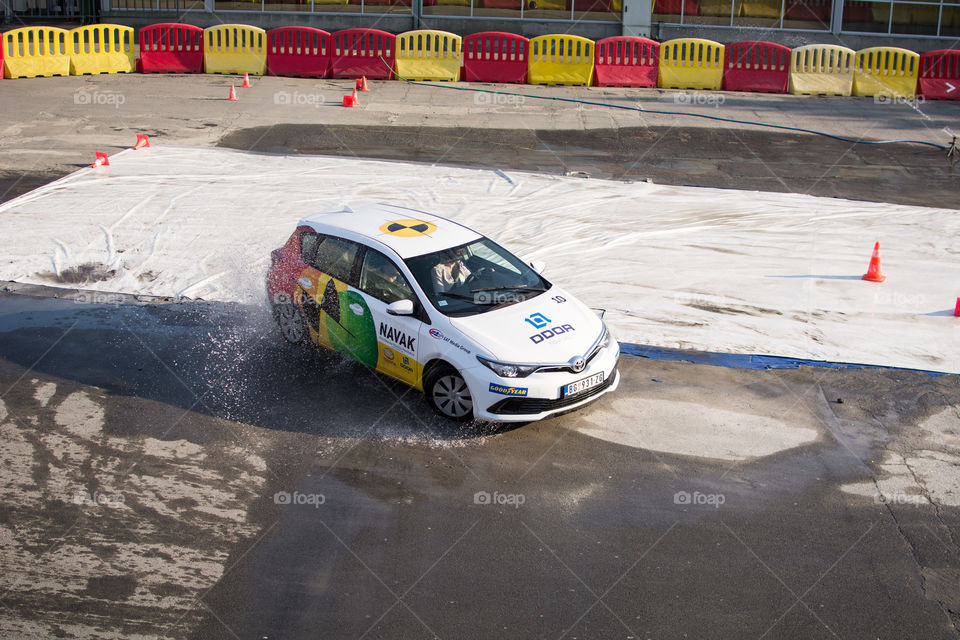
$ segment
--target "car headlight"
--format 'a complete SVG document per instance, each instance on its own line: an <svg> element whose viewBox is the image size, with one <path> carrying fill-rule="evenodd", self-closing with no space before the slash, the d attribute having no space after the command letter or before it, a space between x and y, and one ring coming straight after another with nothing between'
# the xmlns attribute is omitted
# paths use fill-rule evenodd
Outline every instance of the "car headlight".
<svg viewBox="0 0 960 640"><path fill-rule="evenodd" d="M479 362L490 369L499 376L505 378L520 378L525 377L537 370L538 365L526 365L511 363L500 362L488 359L478 355L476 355Z"/></svg>
<svg viewBox="0 0 960 640"><path fill-rule="evenodd" d="M615 341L611 333L604 322L602 325L602 332L600 337L597 343L597 350L607 348L611 343Z"/></svg>

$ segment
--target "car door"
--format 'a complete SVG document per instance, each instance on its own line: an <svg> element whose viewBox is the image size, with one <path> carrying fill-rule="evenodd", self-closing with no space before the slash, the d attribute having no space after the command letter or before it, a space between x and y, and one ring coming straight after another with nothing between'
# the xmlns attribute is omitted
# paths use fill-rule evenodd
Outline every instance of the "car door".
<svg viewBox="0 0 960 640"><path fill-rule="evenodd" d="M357 291L355 285L362 253L360 245L353 241L331 235L321 235L305 269L301 272L298 282L299 302L313 341L373 368L377 366L378 352L376 330L372 315L363 296Z"/></svg>
<svg viewBox="0 0 960 640"><path fill-rule="evenodd" d="M360 267L358 288L364 297L376 325L378 354L376 369L415 387L421 387L422 366L418 359L420 337L423 326L420 302L401 271L393 261L381 252L367 247ZM407 317L387 314L387 305L404 298L414 302L415 313Z"/></svg>

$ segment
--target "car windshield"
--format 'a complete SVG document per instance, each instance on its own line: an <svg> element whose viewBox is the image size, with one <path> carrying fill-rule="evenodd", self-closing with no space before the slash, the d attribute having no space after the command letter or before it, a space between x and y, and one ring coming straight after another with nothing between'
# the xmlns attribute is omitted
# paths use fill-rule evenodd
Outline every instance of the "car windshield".
<svg viewBox="0 0 960 640"><path fill-rule="evenodd" d="M477 314L532 298L548 290L551 285L525 263L489 239L485 238L467 244L408 259L404 261L434 307L445 315L458 317Z"/></svg>

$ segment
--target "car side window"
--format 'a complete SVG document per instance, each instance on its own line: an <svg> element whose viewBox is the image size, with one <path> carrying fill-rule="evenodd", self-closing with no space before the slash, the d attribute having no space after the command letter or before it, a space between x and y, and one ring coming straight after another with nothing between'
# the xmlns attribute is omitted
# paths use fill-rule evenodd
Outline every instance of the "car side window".
<svg viewBox="0 0 960 640"><path fill-rule="evenodd" d="M300 257L303 262L308 264L312 262L319 238L319 234L312 232L303 232L300 237Z"/></svg>
<svg viewBox="0 0 960 640"><path fill-rule="evenodd" d="M359 288L362 291L388 304L403 299L416 300L415 296L406 279L395 264L388 258L375 250L367 249L361 270Z"/></svg>
<svg viewBox="0 0 960 640"><path fill-rule="evenodd" d="M312 264L321 271L343 282L350 283L354 265L360 247L357 243L340 238L325 236L319 242Z"/></svg>

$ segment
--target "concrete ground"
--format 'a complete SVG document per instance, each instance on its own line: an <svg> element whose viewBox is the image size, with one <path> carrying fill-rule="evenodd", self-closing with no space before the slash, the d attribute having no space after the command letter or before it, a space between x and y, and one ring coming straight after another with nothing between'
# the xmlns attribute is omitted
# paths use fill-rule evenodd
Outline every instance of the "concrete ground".
<svg viewBox="0 0 960 640"><path fill-rule="evenodd" d="M621 360L622 388L581 411L517 427L453 426L431 415L420 394L334 356L294 350L282 344L265 307L135 300L127 296L70 292L6 283L0 294L0 636L14 638L490 638L958 638L960 631L960 378L908 372L811 368L753 371L635 358ZM377 83L360 110L328 106L347 83L265 78L228 104L225 78L133 76L0 81L0 142L5 198L132 142L136 132L166 143L400 157L411 141L413 159L634 177L693 184L787 190L952 207L956 178L942 152L912 145L857 146L812 138L553 102L479 104L453 91ZM867 100L734 95L717 107L690 93L682 106L657 90L535 89L536 93L661 105L804 126L848 135L945 141L943 128L956 128L956 104L883 105ZM453 139L468 113L471 127Z"/></svg>
<svg viewBox="0 0 960 640"><path fill-rule="evenodd" d="M810 129L859 140L917 140L947 146L960 128L959 103L643 89L446 84L438 88L383 81L371 81L371 92L360 94L361 107L348 109L340 106L342 96L352 89L352 82L271 77L255 78L251 89L239 89L239 102L226 102L230 82L239 85L239 78L219 76L114 75L0 81L0 194L22 193L29 185L91 163L96 151L112 152L132 145L137 133L148 133L157 144L212 145L281 153L315 153L467 164L651 180L661 183L794 192L898 203L955 207L958 175L944 151L917 144L861 145L811 135L708 119L719 117ZM484 89L601 103L608 106L452 89ZM633 109L694 113L702 117L641 113Z"/></svg>

